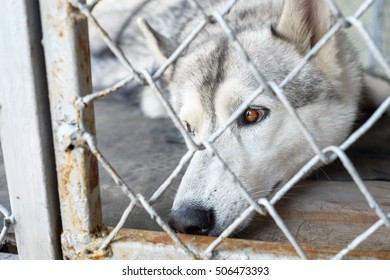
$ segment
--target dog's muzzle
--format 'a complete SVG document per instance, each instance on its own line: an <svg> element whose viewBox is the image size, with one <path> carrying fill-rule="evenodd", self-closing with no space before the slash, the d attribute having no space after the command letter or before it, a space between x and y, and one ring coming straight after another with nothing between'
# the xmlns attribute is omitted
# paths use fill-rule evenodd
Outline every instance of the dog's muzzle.
<svg viewBox="0 0 390 280"><path fill-rule="evenodd" d="M168 223L171 228L180 233L192 234L203 235L208 235L212 228L214 223L213 212L212 210L206 210L202 208L184 205L178 208L171 213L170 218Z"/></svg>

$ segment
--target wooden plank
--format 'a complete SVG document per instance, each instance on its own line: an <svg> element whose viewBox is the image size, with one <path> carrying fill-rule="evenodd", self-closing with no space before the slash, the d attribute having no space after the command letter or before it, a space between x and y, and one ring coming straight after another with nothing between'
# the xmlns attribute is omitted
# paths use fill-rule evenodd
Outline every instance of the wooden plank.
<svg viewBox="0 0 390 280"><path fill-rule="evenodd" d="M299 243L304 246L337 248L340 250L345 247L358 236L368 229L371 225L350 225L331 222L307 220L286 220L285 223ZM381 227L377 232L372 235L358 247L358 249L372 252L381 251L386 251L390 253L390 231L385 227ZM289 244L288 240L276 225L269 219L267 219L261 223L256 223L259 225L256 236L256 239L264 242L277 242L287 244Z"/></svg>
<svg viewBox="0 0 390 280"><path fill-rule="evenodd" d="M4 1L0 10L0 37L3 41L0 45L0 73L1 99L0 132L12 213L15 218L15 232L20 259L56 259L61 257L60 242L60 220L55 168L47 93L45 70L41 42L41 30L37 0L25 0L23 1Z"/></svg>
<svg viewBox="0 0 390 280"><path fill-rule="evenodd" d="M347 224L371 224L377 221L378 217L370 207L362 194L353 182L338 182L316 181L306 181L299 184L288 193L287 198L278 205L278 210L281 216L286 219L297 219L335 222ZM386 213L390 213L390 182L372 181L366 181L366 186L376 199Z"/></svg>
<svg viewBox="0 0 390 280"><path fill-rule="evenodd" d="M123 229L118 235L110 246L111 254L104 256L96 256L96 258L127 259L187 259L188 255L183 254L174 244L172 240L166 233L161 232L127 229ZM300 259L292 246L284 242L257 241L229 238L219 245L213 255L209 256L212 259ZM314 246L302 245L309 259L329 259L336 255L340 250L340 248L323 246ZM201 255L208 245L215 240L215 237L187 235L183 234L178 235L186 245L195 250ZM377 251L363 250L353 250L345 259L390 259L390 251L382 250Z"/></svg>
<svg viewBox="0 0 390 280"><path fill-rule="evenodd" d="M277 210L299 243L309 246L323 246L337 248L342 248L346 246L356 237L365 231L379 219L373 210L369 208L367 201L353 182L304 181L290 191L285 198L277 204ZM288 243L287 239L275 224L270 217L264 217L256 216L247 232L239 236L246 238L271 242L277 242ZM382 227L358 248L370 251L390 251L390 229ZM366 185L386 213L390 213L390 182L366 181Z"/></svg>

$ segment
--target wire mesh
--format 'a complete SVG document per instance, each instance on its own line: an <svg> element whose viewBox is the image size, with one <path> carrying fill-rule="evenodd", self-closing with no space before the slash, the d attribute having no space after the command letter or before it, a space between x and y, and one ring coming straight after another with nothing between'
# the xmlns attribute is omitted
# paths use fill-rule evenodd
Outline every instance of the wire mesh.
<svg viewBox="0 0 390 280"><path fill-rule="evenodd" d="M381 227L385 225L390 228L390 215L383 210L368 189L345 152L349 147L361 137L377 122L390 106L390 98L387 98L368 120L339 146L330 146L322 149L316 139L297 113L286 97L284 89L318 53L336 33L351 26L356 29L364 40L369 51L390 79L390 66L377 45L363 25L360 18L372 5L376 1L372 0L365 0L352 16L345 16L333 0L326 1L330 10L337 19L332 27L304 57L300 62L285 78L280 84L267 80L255 65L238 39L233 29L224 17L240 0L227 1L224 8L209 14L202 10L203 17L188 36L157 71L150 73L146 70L136 70L121 50L102 27L91 12L99 0L88 6L79 0L75 7L81 13L88 18L92 28L97 28L107 46L122 64L128 69L129 75L111 87L79 98L75 104L81 112L91 103L104 96L112 94L130 82L135 81L150 86L155 94L162 103L179 132L189 145L189 149L173 172L149 199L134 191L121 177L104 157L100 151L93 136L86 131L82 131L84 141L103 167L110 175L130 201L118 224L104 240L100 246L100 250L105 250L115 238L136 205L141 205L170 237L179 249L193 259L207 259L212 257L213 253L222 242L231 235L249 215L255 211L263 215L268 212L302 259L306 259L307 255L276 210L275 205L285 194L315 166L320 162L328 164L339 158L371 208L378 217L378 221L339 252L334 258L341 259ZM259 86L241 105L218 130L214 132L208 140L198 145L188 133L177 115L156 83L168 68L183 52L196 37L208 24L218 24L226 34L227 38L234 46L248 68L257 79ZM273 92L278 98L299 125L302 134L316 155L306 164L271 198L254 199L236 175L218 153L213 144L222 134L249 106L264 91ZM158 200L174 179L181 172L196 153L204 149L208 150L220 163L227 174L227 180L231 180L250 206L210 244L203 252L189 248L158 214L154 209L153 204ZM201 9L201 5L197 1L193 0L194 9Z"/></svg>
<svg viewBox="0 0 390 280"><path fill-rule="evenodd" d="M1 204L0 205L0 213L4 216L2 228L0 232L0 247L6 240L6 236L9 231L11 227L14 223L14 221L13 217L6 207Z"/></svg>

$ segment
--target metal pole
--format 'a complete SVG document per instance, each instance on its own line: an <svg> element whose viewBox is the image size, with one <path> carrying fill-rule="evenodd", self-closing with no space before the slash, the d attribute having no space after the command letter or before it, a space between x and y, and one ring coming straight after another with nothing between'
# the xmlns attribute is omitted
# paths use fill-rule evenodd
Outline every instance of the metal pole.
<svg viewBox="0 0 390 280"><path fill-rule="evenodd" d="M41 28L38 0L20 0L18 1L3 1L0 11L0 37L2 41L0 45L0 117L1 137L7 181L17 244L19 259L61 259L60 232L61 228L57 187L52 135L51 131L49 105L43 52L41 42Z"/></svg>
<svg viewBox="0 0 390 280"><path fill-rule="evenodd" d="M71 1L59 0L40 0L40 6L43 29L43 43L45 53L53 131L62 221L63 226L62 243L64 258L84 258L94 250L94 242L100 233L102 218L97 161L84 143L82 135L85 131L95 136L93 103L81 110L74 104L77 98L92 92L87 19L80 14Z"/></svg>

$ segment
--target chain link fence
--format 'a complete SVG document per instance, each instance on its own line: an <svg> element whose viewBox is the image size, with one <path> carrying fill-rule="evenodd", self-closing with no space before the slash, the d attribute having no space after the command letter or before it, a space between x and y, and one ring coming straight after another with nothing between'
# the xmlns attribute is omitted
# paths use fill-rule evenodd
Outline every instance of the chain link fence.
<svg viewBox="0 0 390 280"><path fill-rule="evenodd" d="M141 205L170 237L177 247L190 257L197 259L211 258L213 253L224 240L229 237L254 210L262 215L268 213L283 232L301 258L306 259L307 255L277 212L274 206L287 192L315 166L320 162L328 164L339 158L372 209L378 215L378 221L355 239L345 248L335 255L334 259L341 259L360 244L381 226L390 226L389 214L383 211L367 188L345 152L348 148L371 128L382 116L390 104L390 98L386 99L366 123L357 130L343 143L339 146L332 146L321 149L317 142L285 96L284 90L287 85L335 34L340 30L351 27L355 28L363 39L371 54L383 69L386 75L390 78L390 68L385 58L359 19L372 5L375 1L369 0L364 2L352 16L344 16L334 1L326 1L337 21L330 30L308 53L294 70L279 84L266 80L260 70L256 67L239 41L229 23L224 19L224 15L230 11L238 1L228 1L224 8L209 14L203 11L204 17L162 66L154 74L144 70L136 70L120 49L99 24L91 12L98 1L86 6L80 0L75 7L88 18L92 28L97 28L108 47L117 58L129 71L129 75L108 89L92 93L78 99L76 104L81 114L86 107L97 99L112 93L134 80L140 83L150 86L165 108L178 130L189 145L189 149L173 172L149 199L134 191L119 175L100 151L94 136L88 131L81 127L79 132L81 145L86 145L117 184L129 198L130 202L118 224L101 243L98 251L102 252L107 249L115 238L136 205ZM156 83L167 69L182 53L186 48L208 24L218 24L225 32L227 37L234 46L257 80L261 87L251 94L248 98L214 134L200 145L196 144L184 127L159 87ZM262 198L256 201L225 162L213 145L220 136L245 110L253 101L257 97L265 90L274 93L287 109L290 114L299 124L303 135L316 154L301 170L270 199ZM161 196L174 179L197 152L205 149L220 161L222 168L226 171L228 179L233 181L238 189L250 205L220 236L210 243L206 249L200 251L189 247L167 224L161 216L154 210L153 205ZM194 0L194 9L201 9L201 5Z"/></svg>
<svg viewBox="0 0 390 280"><path fill-rule="evenodd" d="M389 53L389 42L390 38L388 36L384 36L384 34L379 31L383 30L387 30L390 26L390 22L389 18L384 16L390 12L390 7L386 4L384 0L379 0L376 4L373 9L373 20L371 24L371 30L372 30L371 34L372 38L379 48L387 54ZM373 71L377 71L382 74L386 74L385 73L382 68L372 54L368 52L368 60L369 69Z"/></svg>
<svg viewBox="0 0 390 280"><path fill-rule="evenodd" d="M70 109L77 118L77 123L71 122L54 129L56 141L60 142L60 148L56 148L56 156L64 158L68 165L79 166L87 161L86 170L81 170L82 175L78 176L75 169L68 170L56 161L60 175L59 181L63 184L60 188L61 208L63 216L64 233L62 238L64 258L109 258L116 243L121 240L121 230L136 206L142 206L170 238L174 250L179 250L185 256L192 259L206 259L215 258L218 254L218 249L239 226L254 212L264 215L269 214L289 241L300 258L307 259L308 255L303 246L301 246L275 208L275 204L282 199L289 190L319 163L329 164L338 159L340 160L371 208L377 215L377 222L358 236L332 258L342 259L381 227L385 226L390 230L390 213L386 213L380 206L346 154L346 150L369 130L377 122L390 106L390 98L386 99L366 122L354 132L340 146L330 146L322 149L283 92L286 87L302 70L307 64L336 33L343 29L354 28L363 39L372 56L379 65L386 77L390 79L390 66L375 42L360 20L361 16L374 4L376 0L365 0L351 16L345 16L334 0L326 0L327 5L337 21L319 42L310 50L293 70L278 84L273 81L268 81L252 61L247 52L238 39L233 29L224 17L240 0L229 0L224 7L209 14L202 10L204 16L189 35L177 48L164 64L152 73L142 69L136 69L131 62L93 15L92 10L102 1L94 1L87 3L80 0L70 2L72 6L72 16L76 21L81 15L87 18L91 28L96 28L107 46L128 71L128 75L111 87L95 92L87 88L84 96L70 97ZM163 106L182 137L189 143L189 148L169 177L161 184L149 199L136 191L117 172L99 149L90 116L94 101L114 93L131 82L135 82L150 87ZM195 142L182 123L157 83L167 69L180 56L203 29L210 24L219 25L222 29L258 82L259 86L219 128L206 140L199 144ZM265 198L255 199L225 161L214 146L215 141L236 121L259 95L265 91L274 93L299 125L302 134L315 154L296 174L269 199ZM156 211L153 206L196 154L203 149L210 152L227 174L226 180L232 180L236 188L250 205L217 238L208 240L206 248L197 248L189 244L185 238L176 233ZM67 188L69 181L74 185L75 180L91 180L84 177L94 178L97 174L93 174L87 168L96 168L97 162L102 166L129 199L129 204L115 228L108 230L98 225L100 220L98 192L93 188L98 182L92 182L92 187L88 187L87 199L93 197L93 201L84 201L85 194ZM0 239L1 243L7 230L12 222L12 216L1 206L0 211L5 217ZM80 160L72 158L73 153L79 156L89 153L94 156L86 156L87 160ZM72 225L82 236L72 233L68 235L66 230ZM202 9L197 0L192 0L193 9ZM75 197L71 202L68 195L81 196L82 199ZM75 220L76 216L90 216L83 219ZM89 229L87 237L81 227ZM79 29L77 35L85 36ZM62 117L54 116L56 122Z"/></svg>
<svg viewBox="0 0 390 280"><path fill-rule="evenodd" d="M2 229L0 233L0 249L6 239L6 235L14 222L13 216L11 214L6 207L1 204L0 205L0 212L3 216L4 217L3 220Z"/></svg>

